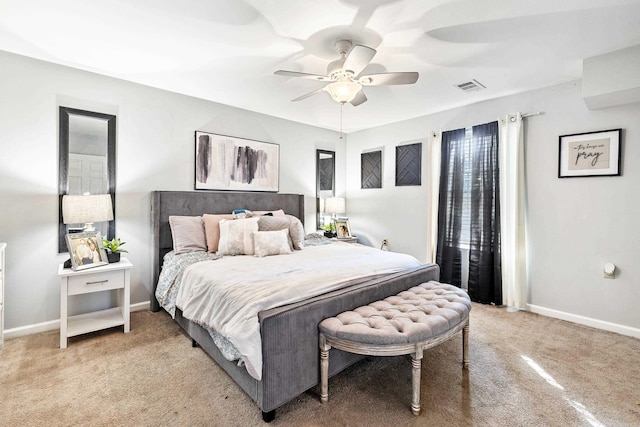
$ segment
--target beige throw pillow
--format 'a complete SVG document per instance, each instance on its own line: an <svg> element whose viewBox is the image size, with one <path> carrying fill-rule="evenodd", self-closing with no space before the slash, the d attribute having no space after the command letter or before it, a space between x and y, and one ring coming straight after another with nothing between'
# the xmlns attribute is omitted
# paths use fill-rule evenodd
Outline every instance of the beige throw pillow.
<svg viewBox="0 0 640 427"><path fill-rule="evenodd" d="M232 214L218 214L214 215L210 214L206 214L202 217L203 219L206 239L206 243L208 252L212 253L216 253L218 249L220 237L220 230L219 223L221 219L231 220L234 218Z"/></svg>
<svg viewBox="0 0 640 427"><path fill-rule="evenodd" d="M253 216L263 216L270 213L273 216L278 216L282 217L285 216L285 212L281 209L277 210L271 211L252 211Z"/></svg>
<svg viewBox="0 0 640 427"><path fill-rule="evenodd" d="M258 218L248 218L244 219L231 220L221 219L219 223L220 231L220 237L218 251L219 255L254 255L254 240L253 233L258 231Z"/></svg>
<svg viewBox="0 0 640 427"><path fill-rule="evenodd" d="M289 246L288 229L283 229L275 231L258 231L253 234L254 238L254 255L258 257L263 257L273 255L290 254L291 250Z"/></svg>
<svg viewBox="0 0 640 427"><path fill-rule="evenodd" d="M290 219L284 216L260 216L258 222L258 231L270 231L287 230L287 234L290 248L290 250L294 250L293 242L291 240L289 233L290 223Z"/></svg>
<svg viewBox="0 0 640 427"><path fill-rule="evenodd" d="M173 243L173 247L175 254L179 254L207 250L205 235L205 231L202 217L198 216L169 216L169 222L171 230Z"/></svg>
<svg viewBox="0 0 640 427"><path fill-rule="evenodd" d="M289 234L293 244L294 250L302 250L304 247L305 232L304 227L301 221L297 217L290 215L285 215L289 220Z"/></svg>

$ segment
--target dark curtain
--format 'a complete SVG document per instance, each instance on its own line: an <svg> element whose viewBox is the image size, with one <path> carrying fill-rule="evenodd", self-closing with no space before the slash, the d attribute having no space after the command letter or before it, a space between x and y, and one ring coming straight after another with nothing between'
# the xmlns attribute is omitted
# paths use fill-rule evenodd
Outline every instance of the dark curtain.
<svg viewBox="0 0 640 427"><path fill-rule="evenodd" d="M497 305L502 305L502 292L500 250L499 181L498 148L498 121L482 125L474 126L472 130L472 156L471 217L468 290L471 300L486 304L493 303Z"/></svg>
<svg viewBox="0 0 640 427"><path fill-rule="evenodd" d="M459 129L442 133L441 165L438 213L438 233L436 257L436 262L440 267L440 281L460 287L462 278L462 253L460 249L460 241L462 226L464 183L464 173L465 129Z"/></svg>
<svg viewBox="0 0 640 427"><path fill-rule="evenodd" d="M469 242L469 267L468 290L471 299L476 302L502 304L502 292L500 258L499 178L498 157L498 122L494 122L483 125L474 126L470 143L465 143L465 128L442 133L441 166L438 217L438 238L436 262L441 268L440 281L461 287L462 261L461 238L464 215L467 219L470 228L468 236ZM466 206L462 206L465 192L470 192L470 203Z"/></svg>

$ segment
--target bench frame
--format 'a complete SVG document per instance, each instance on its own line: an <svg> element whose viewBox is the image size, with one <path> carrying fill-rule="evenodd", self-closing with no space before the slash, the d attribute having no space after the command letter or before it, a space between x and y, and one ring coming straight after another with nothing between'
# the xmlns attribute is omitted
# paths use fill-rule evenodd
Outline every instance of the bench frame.
<svg viewBox="0 0 640 427"><path fill-rule="evenodd" d="M411 409L413 414L417 416L420 412L420 392L421 370L421 360L423 356L423 351L442 343L450 339L462 329L462 336L463 369L467 369L469 365L468 351L469 321L468 316L461 322L444 333L425 341L415 343L382 345L363 343L327 336L321 332L319 337L321 382L321 402L325 404L328 400L329 352L332 347L352 353L371 356L394 356L411 354L412 360L412 396Z"/></svg>

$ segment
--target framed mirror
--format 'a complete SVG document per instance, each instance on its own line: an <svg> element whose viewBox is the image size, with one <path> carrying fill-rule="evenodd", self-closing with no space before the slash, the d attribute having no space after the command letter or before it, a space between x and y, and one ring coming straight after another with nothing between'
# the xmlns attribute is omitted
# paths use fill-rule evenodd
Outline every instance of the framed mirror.
<svg viewBox="0 0 640 427"><path fill-rule="evenodd" d="M62 196L67 195L78 195L86 193L95 194L110 194L115 216L116 160L116 116L112 115L70 108L60 106L59 111L59 232L58 240L59 246L58 253L68 252L65 237L68 232L80 231L85 224L64 224L62 213ZM97 230L109 239L115 238L115 220L94 224Z"/></svg>
<svg viewBox="0 0 640 427"><path fill-rule="evenodd" d="M335 151L320 150L316 150L316 200L317 204L316 209L317 229L320 230L324 226L322 207L322 199L335 196Z"/></svg>

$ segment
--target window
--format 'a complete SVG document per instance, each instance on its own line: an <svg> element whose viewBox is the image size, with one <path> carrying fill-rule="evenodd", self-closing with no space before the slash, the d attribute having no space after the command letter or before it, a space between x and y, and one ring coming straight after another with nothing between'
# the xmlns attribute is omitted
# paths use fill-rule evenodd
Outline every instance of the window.
<svg viewBox="0 0 640 427"><path fill-rule="evenodd" d="M461 166L461 175L463 179L462 189L461 224L459 246L463 248L468 248L470 239L471 219L471 198L472 176L472 161L473 157L472 152L472 128L465 128L464 138L452 147L449 159L449 170L456 170L455 162L459 159L462 159ZM455 174L447 173L448 188L454 188L454 178Z"/></svg>
<svg viewBox="0 0 640 427"><path fill-rule="evenodd" d="M500 301L500 254L498 203L499 205L498 122L491 122L483 125L443 132L441 153L436 262L441 267L441 281L461 286L463 265L468 265L469 276L468 287L472 300L486 303Z"/></svg>

